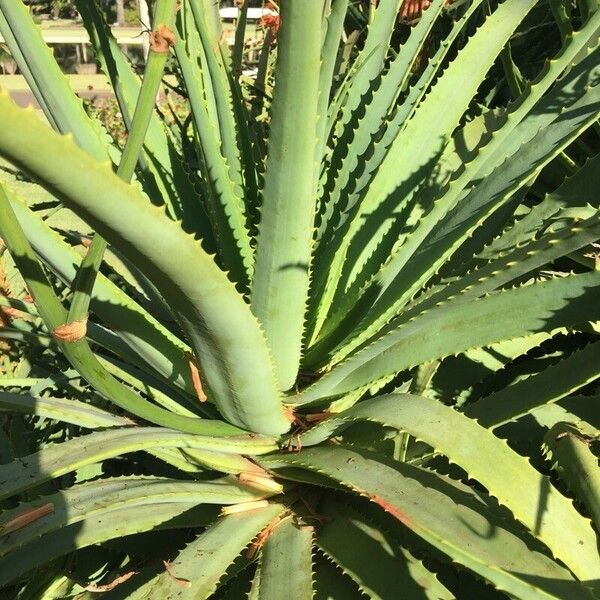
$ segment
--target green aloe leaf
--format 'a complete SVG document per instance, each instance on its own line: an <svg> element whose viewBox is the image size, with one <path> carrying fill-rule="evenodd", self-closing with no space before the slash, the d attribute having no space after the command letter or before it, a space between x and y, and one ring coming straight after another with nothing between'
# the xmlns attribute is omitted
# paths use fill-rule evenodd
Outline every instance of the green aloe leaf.
<svg viewBox="0 0 600 600"><path fill-rule="evenodd" d="M236 486L225 481L205 482L186 482L159 478L123 477L88 482L17 507L1 514L2 524L11 529L4 536L0 530L0 552L4 568L0 573L0 585L4 585L30 570L38 568L53 559L72 552L74 548L80 548L156 528L182 528L210 523L218 512L209 505L234 504L252 499L252 493L245 493ZM27 525L18 526L18 517L29 514L33 517Z"/></svg>
<svg viewBox="0 0 600 600"><path fill-rule="evenodd" d="M314 528L308 525L302 525L295 523L292 517L287 517L274 526L262 549L260 564L260 583L257 597L261 600L274 600L288 596L300 600L312 600L313 596L312 548Z"/></svg>
<svg viewBox="0 0 600 600"><path fill-rule="evenodd" d="M259 326L227 277L194 239L186 234L159 209L148 205L135 186L128 185L118 179L107 166L94 161L69 140L53 133L34 116L18 108L4 93L0 98L0 141L0 153L23 165L87 220L110 242L120 247L132 262L145 270L178 316L192 343L200 362L200 367L217 405L225 417L234 424L264 433L280 434L289 428L274 381L268 349ZM18 118L22 126L17 131L4 125ZM83 169L86 173L85 180L71 176ZM245 351L249 347L254 348L250 362ZM204 277L198 278L192 275L201 270ZM233 331L237 339L234 345L231 338Z"/></svg>
<svg viewBox="0 0 600 600"><path fill-rule="evenodd" d="M353 354L291 401L303 404L343 394L368 385L372 382L425 362L496 342L541 331L551 331L561 326L600 318L600 309L596 299L600 294L600 273L591 273L536 283L519 288L497 292L467 304L443 304L428 311L390 331Z"/></svg>
<svg viewBox="0 0 600 600"><path fill-rule="evenodd" d="M239 555L250 543L252 539L285 511L285 507L279 504L271 505L219 518L210 527L184 548L170 564L170 571L181 581L176 581L166 572L161 573L130 595L133 600L160 598L169 598L202 600L211 596L216 589L223 575ZM180 585L187 581L189 585Z"/></svg>
<svg viewBox="0 0 600 600"><path fill-rule="evenodd" d="M584 580L596 578L600 572L600 560L596 550L597 539L589 523L577 513L572 504L553 487L549 479L543 476L504 442L492 433L453 409L427 397L410 395L389 395L366 401L337 416L327 420L303 436L302 443L307 446L337 434L336 424L343 426L355 420L371 420L406 432L430 445L436 451L442 453L465 470L469 476L479 481L503 505L507 506L518 519L579 577Z"/></svg>
<svg viewBox="0 0 600 600"><path fill-rule="evenodd" d="M260 226L257 244L255 274L251 293L252 309L262 325L274 356L276 377L282 390L290 389L295 384L300 362L306 305L308 296L314 216L316 211L314 154L317 132L320 51L321 47L321 11L324 0L305 0L301 3L284 0L281 7L282 24L275 76L275 86Z"/></svg>
<svg viewBox="0 0 600 600"><path fill-rule="evenodd" d="M469 502L454 485L436 474L402 463L389 464L378 455L337 446L304 449L299 454L279 456L276 469L285 464L321 474L363 496L370 499L427 542L437 548L451 560L474 572L501 590L525 600L539 600L543 598L593 598L592 593L583 585L575 580L568 571L546 556L531 550L524 541L505 528L478 502Z"/></svg>
<svg viewBox="0 0 600 600"><path fill-rule="evenodd" d="M188 448L219 452L227 454L242 454L253 455L266 453L274 450L276 446L270 439L260 436L243 436L236 438L215 438L187 434L177 431L153 427L139 428L128 427L93 433L45 448L41 451L5 465L0 465L0 497L7 497L88 465L131 452L142 450L165 448Z"/></svg>
<svg viewBox="0 0 600 600"><path fill-rule="evenodd" d="M57 331L61 328L68 326L68 315L59 298L56 294L23 233L2 187L0 185L0 203L3 217L0 221L0 230L14 260L30 291L38 311L64 354L71 364L101 395L137 416L164 426L173 426L192 433L228 434L232 433L222 421L210 422L178 415L153 405L116 379L105 369L90 349L84 333L77 333L75 339L58 339ZM104 245L101 238L100 245Z"/></svg>
<svg viewBox="0 0 600 600"><path fill-rule="evenodd" d="M321 503L320 510L332 519L321 528L317 541L318 546L325 554L358 584L360 589L371 598L381 600L392 598L400 588L405 598L417 600L425 598L433 600L451 600L453 597L436 578L434 574L430 572L405 549L397 546L386 539L386 532L382 532L355 509L331 501Z"/></svg>

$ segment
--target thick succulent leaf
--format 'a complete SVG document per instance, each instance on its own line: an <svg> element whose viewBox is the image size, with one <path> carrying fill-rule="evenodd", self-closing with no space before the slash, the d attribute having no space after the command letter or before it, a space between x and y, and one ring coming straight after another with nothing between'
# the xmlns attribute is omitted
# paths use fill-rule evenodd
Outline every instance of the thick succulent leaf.
<svg viewBox="0 0 600 600"><path fill-rule="evenodd" d="M99 274L92 294L91 307L125 342L130 349L128 356L132 358L132 352L165 378L193 393L193 387L185 353L188 347L131 299L116 285L103 275ZM76 266L80 260L79 255L66 243L8 187L4 187L21 227L38 255L43 261L65 284L70 286L73 282L76 274Z"/></svg>
<svg viewBox="0 0 600 600"><path fill-rule="evenodd" d="M232 69L235 74L238 74L242 72L242 64L244 52L245 40L249 3L247 2L243 2L241 7L239 10L235 33L234 45L232 49L232 55L231 59Z"/></svg>
<svg viewBox="0 0 600 600"><path fill-rule="evenodd" d="M301 3L285 0L281 7L282 24L275 76L275 88L271 114L269 145L256 256L255 274L251 293L252 309L262 325L273 354L277 379L282 390L290 389L295 383L300 361L306 304L308 296L312 238L315 209L315 156L321 39L321 12L324 0L305 0Z"/></svg>
<svg viewBox="0 0 600 600"><path fill-rule="evenodd" d="M450 213L434 229L413 262L417 264L418 274L427 272L421 270L425 265L431 277L432 270L438 269L476 227L480 224L506 200L551 160L588 128L596 116L600 97L600 86L587 87L581 98L563 110L555 120L537 133L531 140L519 147L515 153L494 169L492 173L482 178ZM409 267L405 272L406 276L417 276ZM600 50L596 50L595 56L600 56Z"/></svg>
<svg viewBox="0 0 600 600"><path fill-rule="evenodd" d="M219 127L219 108L213 92L212 82L207 64L207 52L197 35L191 8L198 3L184 5L178 16L178 36L174 48L189 99L202 174L205 182L206 210L211 221L220 259L236 281L246 290L251 279L253 267L253 252L251 247L240 183L232 180L233 171L240 172L229 165L223 153L221 131ZM230 107L224 106L220 112L229 113ZM204 22L204 36L208 35ZM221 67L212 66L220 71ZM211 54L215 48L209 48ZM223 99L227 105L229 100Z"/></svg>
<svg viewBox="0 0 600 600"><path fill-rule="evenodd" d="M375 600L386 600L394 597L401 589L403 598L421 600L425 598L433 600L451 600L453 597L436 578L436 576L430 572L406 550L389 542L385 532L381 531L356 510L332 501L327 501L320 504L319 509L323 514L331 518L320 530L316 540L318 547L335 563L358 584L362 591Z"/></svg>
<svg viewBox="0 0 600 600"><path fill-rule="evenodd" d="M442 453L465 470L471 478L478 480L503 505L507 506L517 518L581 579L592 580L600 575L600 559L597 552L597 540L589 522L578 514L571 502L555 489L548 478L542 475L524 458L515 453L504 441L454 409L427 397L401 394L381 397L366 401L337 416L323 422L302 437L302 443L309 445L331 437L354 420L371 420L406 432L430 445L436 451Z"/></svg>
<svg viewBox="0 0 600 600"><path fill-rule="evenodd" d="M479 423L485 427L495 428L524 415L536 408L559 400L600 377L600 343L595 342L582 349L574 352L566 358L538 373L517 381L467 406L464 412L470 417L477 419Z"/></svg>
<svg viewBox="0 0 600 600"><path fill-rule="evenodd" d="M576 395L560 400L556 403L537 408L531 413L538 423L548 430L558 423L563 421L575 424L584 423L588 426L600 429L600 415L597 409L600 399L600 395Z"/></svg>
<svg viewBox="0 0 600 600"><path fill-rule="evenodd" d="M407 527L443 553L451 560L471 570L505 592L523 599L539 600L543 598L593 598L591 592L573 579L569 572L547 557L529 548L524 541L506 529L479 503L468 503L458 489L434 473L403 463L388 464L373 454L352 450L339 446L306 449L297 454L278 456L278 462L320 473L374 501Z"/></svg>
<svg viewBox="0 0 600 600"><path fill-rule="evenodd" d="M429 93L401 136L396 138L360 202L343 227L339 229L332 244L333 257L326 280L327 286L336 286L351 242L359 230L365 227L366 220L373 221L373 215L379 215L384 208L387 213L400 212L403 205L410 197L409 192L429 174L437 157L459 121L486 73L513 31L536 2L531 0L506 0L484 23L461 51ZM391 227L390 219L378 219L378 231L371 232L372 237ZM324 293L324 299L331 298L330 294ZM440 111L439 106L444 106L446 110Z"/></svg>
<svg viewBox="0 0 600 600"><path fill-rule="evenodd" d="M82 102L73 92L66 77L43 40L39 27L34 24L28 9L21 0L1 0L0 31L19 61L19 65L47 118L61 134L72 133L78 145L96 159L105 160L108 156L106 144L84 110Z"/></svg>
<svg viewBox="0 0 600 600"><path fill-rule="evenodd" d="M112 479L101 479L81 484L55 494L40 497L34 501L21 504L15 508L1 512L0 535L0 556L4 557L16 549L67 526L103 513L107 514L122 506L137 506L144 510L144 505L153 504L160 500L171 503L234 505L239 503L255 501L261 494L249 488L245 489L234 483L223 479L208 482L192 481L182 481L158 478L138 477L121 477ZM18 521L18 517L35 512L37 508L52 504L51 511L23 526ZM250 537L260 530L260 525Z"/></svg>
<svg viewBox="0 0 600 600"><path fill-rule="evenodd" d="M598 470L598 459L591 450L590 446L592 438L586 436L577 426L567 423L557 423L545 436L545 446L547 453L560 477L565 481L574 494L587 508L597 529L600 525L600 478ZM599 430L593 430L594 437L598 438L600 434Z"/></svg>
<svg viewBox="0 0 600 600"><path fill-rule="evenodd" d="M122 428L93 433L50 446L38 452L5 465L0 465L0 498L8 497L84 466L127 453L142 450L165 448L190 448L230 454L245 454L250 455L261 454L273 451L276 447L272 441L262 436L241 436L237 438L213 438L206 436L198 436L161 428L148 427L144 428Z"/></svg>
<svg viewBox="0 0 600 600"><path fill-rule="evenodd" d="M566 327L549 333L543 332L519 338L507 340L493 344L487 347L468 350L457 356L448 358L442 361L430 384L429 392L423 395L439 398L446 402L453 402L458 399L460 405L469 401L478 384L489 378L494 378L494 374L504 369L519 357L525 358L526 354L556 334L567 332Z"/></svg>
<svg viewBox="0 0 600 600"><path fill-rule="evenodd" d="M359 590L355 583L348 577L344 575L340 569L332 564L329 560L317 556L315 568L315 600L361 600L365 597Z"/></svg>
<svg viewBox="0 0 600 600"><path fill-rule="evenodd" d="M327 174L336 181L325 185L333 188L328 197L324 198L325 206L317 235L318 239L322 237L328 238L337 223L337 212L346 207L340 206L340 199L352 178L358 175L357 171L361 163L361 157L364 155L382 126L397 97L405 86L414 64L433 25L443 6L442 1L436 1L424 13L423 17L412 31L406 43L401 47L373 92L370 102L368 97L361 98L361 107L365 114L356 122L352 119L346 127L352 131L345 132L334 148L332 161L340 163L339 170L331 169ZM367 60L376 68L376 60L372 57ZM383 46L378 51L384 50ZM344 158L339 158L338 153ZM330 222L333 217L335 222Z"/></svg>
<svg viewBox="0 0 600 600"><path fill-rule="evenodd" d="M102 356L98 355L98 361L113 377L130 386L153 401L160 406L176 414L188 417L205 416L215 417L216 412L213 406L198 402L197 394L192 397L185 394L179 393L176 389L168 387L161 381L151 374L141 370L130 364L110 355ZM88 329L89 339L124 358L129 356L126 346L114 342L115 337L106 330L88 321ZM195 431L191 433L211 433Z"/></svg>
<svg viewBox="0 0 600 600"><path fill-rule="evenodd" d="M570 36L559 53L544 65L540 72L519 98L505 109L489 110L466 124L462 129L456 132L452 141L446 148L435 180L438 184L458 170L463 163L468 163L476 181L490 174L504 163L507 158L518 152L520 146L530 141L542 130L554 122L565 108L581 98L589 87L594 87L598 84L600 72L598 65L598 48L600 19L590 21L579 31ZM585 57L573 67L572 63L580 53ZM471 161L479 167L479 172L476 176Z"/></svg>
<svg viewBox="0 0 600 600"><path fill-rule="evenodd" d="M278 434L288 430L289 424L285 417L270 364L269 352L260 328L243 299L226 276L193 238L187 235L158 208L149 205L134 186L127 185L116 177L108 166L94 161L67 138L61 138L49 130L34 115L16 107L5 93L0 98L0 152L36 176L91 224L110 242L120 247L132 262L145 271L178 316L195 349L207 386L224 417L232 423L262 433ZM18 130L4 125L18 119L21 125ZM83 170L86 174L85 180L72 175ZM250 361L246 352L247 347L253 349ZM199 271L203 273L202 278L193 276Z"/></svg>
<svg viewBox="0 0 600 600"><path fill-rule="evenodd" d="M386 334L341 362L314 384L290 400L295 403L303 404L342 394L367 386L372 382L419 364L492 343L541 331L551 331L559 327L596 319L600 317L600 272L535 283L521 288L501 291L465 304L448 303L431 309Z"/></svg>
<svg viewBox="0 0 600 600"><path fill-rule="evenodd" d="M3 519L9 517L13 520L24 511L37 511L38 518L0 538L3 568L0 572L0 585L4 585L30 570L39 568L49 561L71 552L76 549L137 533L164 528L169 529L203 525L213 520L217 513L217 509L202 504L234 503L247 500L252 494L242 493L233 486L219 482L183 482L157 479L119 478L111 480L100 480L80 485L3 513Z"/></svg>
<svg viewBox="0 0 600 600"><path fill-rule="evenodd" d="M56 340L65 357L76 370L99 394L138 417L166 427L174 427L183 431L213 435L228 434L227 429L232 427L221 421L211 422L179 415L154 405L115 378L105 369L92 351L86 339L63 341ZM3 190L0 186L0 201L2 217L0 221L0 231L14 261L25 281L35 303L37 309L49 331L54 332L66 323L84 318L86 314L73 317L64 308L21 229ZM102 246L104 241L99 237Z"/></svg>
<svg viewBox="0 0 600 600"><path fill-rule="evenodd" d="M170 564L170 570L180 581L176 581L166 572L161 573L130 595L132 600L138 600L160 598L205 600L214 592L225 573L237 557L259 532L285 511L285 507L279 504L272 504L266 507L229 515L218 519L205 531L192 542L186 546ZM181 580L190 584L182 586Z"/></svg>
<svg viewBox="0 0 600 600"><path fill-rule="evenodd" d="M262 600L277 600L288 597L300 600L312 600L313 594L312 549L314 530L312 526L296 524L291 516L284 519L274 527L262 549L260 564L260 582L257 599Z"/></svg>
<svg viewBox="0 0 600 600"><path fill-rule="evenodd" d="M182 40L178 38L175 44L175 52L181 72L186 83L197 141L199 145L198 152L200 156L201 171L205 185L205 201L206 211L213 229L218 255L223 264L231 273L233 278L245 289L248 285L251 269L252 256L243 208L242 199L230 180L227 165L221 153L217 131L213 125L209 111L210 107L205 97L204 86L198 66L189 55Z"/></svg>
<svg viewBox="0 0 600 600"><path fill-rule="evenodd" d="M492 134L491 140L448 186L400 247L366 286L366 290L355 289L353 293L348 292L338 307L338 317L330 320L328 330L335 328L361 293L359 312L352 321L366 313L362 322L353 327L352 340L343 344L336 354L337 361L376 332L415 295L483 221L537 172L592 123L596 115L600 92L600 86L585 88L575 96L577 100L567 108L551 123L490 173L487 172L489 154L500 148L530 106L568 64L572 53L566 51L553 63L548 72L509 116L503 126ZM580 44L572 43L573 50L589 41L589 36L576 39ZM468 183L474 187L465 195L461 196ZM558 99L563 88L554 91Z"/></svg>
<svg viewBox="0 0 600 600"><path fill-rule="evenodd" d="M42 396L37 396L21 392L21 393L0 392L0 411L8 411L29 414L46 417L84 427L93 428L123 426L132 424L131 420L111 413L86 403L70 398L65 398Z"/></svg>
<svg viewBox="0 0 600 600"><path fill-rule="evenodd" d="M563 108L581 95L587 88L596 86L600 81L600 67L598 61L600 34L600 18L596 14L578 31L574 32L565 43L561 51L554 59L547 63L541 73L531 85L530 93L535 91L545 73L551 74L568 57L572 58L571 67L567 73L562 73L555 85L548 93L540 97L533 110L529 111L525 117L512 132L503 146L496 147L495 151L487 156L486 169L488 173L504 162L506 156L514 154L522 144L528 142L541 130L556 120ZM520 101L516 101L516 106L520 106ZM577 54L573 53L573 49L578 50Z"/></svg>

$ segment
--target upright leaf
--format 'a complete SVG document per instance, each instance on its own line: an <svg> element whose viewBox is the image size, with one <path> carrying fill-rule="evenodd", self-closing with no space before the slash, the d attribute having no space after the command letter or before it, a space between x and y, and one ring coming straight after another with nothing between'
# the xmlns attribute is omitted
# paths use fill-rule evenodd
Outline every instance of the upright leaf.
<svg viewBox="0 0 600 600"><path fill-rule="evenodd" d="M281 390L290 389L296 380L301 353L306 304L308 295L313 227L315 211L314 160L316 137L321 37L322 0L283 0L281 7L282 23L275 76L275 87L260 227L257 243L255 274L252 290L252 308L264 329L275 360L275 370Z"/></svg>

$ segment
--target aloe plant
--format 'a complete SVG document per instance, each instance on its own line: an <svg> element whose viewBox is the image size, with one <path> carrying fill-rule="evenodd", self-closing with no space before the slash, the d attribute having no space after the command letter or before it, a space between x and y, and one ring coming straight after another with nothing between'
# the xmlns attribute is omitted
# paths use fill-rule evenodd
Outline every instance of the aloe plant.
<svg viewBox="0 0 600 600"><path fill-rule="evenodd" d="M600 140L598 136L600 14L588 1L577 14L543 8L561 49L530 77L510 48L537 0L455 2L449 14L444 0L434 0L413 28L395 31L401 0L370 3L365 31L349 31L362 13L348 0L280 0L280 28L269 29L255 75L243 71L243 29L228 49L210 0L156 0L149 58L142 79L131 69L94 2L77 2L96 55L112 86L129 136L123 150L74 95L21 0L0 0L0 29L45 118L0 94L0 155L9 165L0 182L0 233L15 268L15 293L0 298L15 320L2 323L2 336L21 349L22 362L0 376L0 456L0 587L17 598L90 598L99 591L109 598L336 598L594 598L599 592L597 473L594 469L600 351L600 275L596 243L600 236ZM158 110L154 104L169 55L190 115L183 119ZM512 103L491 103L488 87L510 90ZM29 197L40 185L47 201L33 206ZM37 183L24 183L11 175L16 169Z"/></svg>

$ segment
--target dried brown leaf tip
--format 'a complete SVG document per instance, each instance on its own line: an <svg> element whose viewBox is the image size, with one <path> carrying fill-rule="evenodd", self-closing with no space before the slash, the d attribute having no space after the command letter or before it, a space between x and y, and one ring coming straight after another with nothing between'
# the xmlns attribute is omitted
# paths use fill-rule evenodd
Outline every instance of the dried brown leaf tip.
<svg viewBox="0 0 600 600"><path fill-rule="evenodd" d="M54 512L54 503L49 503L27 511L0 525L0 535L5 535L18 530Z"/></svg>
<svg viewBox="0 0 600 600"><path fill-rule="evenodd" d="M187 351L186 356L188 359L188 363L192 379L192 382L198 398L200 402L207 402L207 397L203 389L200 372L198 368L193 355Z"/></svg>
<svg viewBox="0 0 600 600"><path fill-rule="evenodd" d="M170 47L174 45L176 38L175 33L168 27L164 24L160 24L155 30L150 33L150 48L153 52L160 53L167 53Z"/></svg>
<svg viewBox="0 0 600 600"><path fill-rule="evenodd" d="M277 38L276 37L281 25L281 19L278 13L276 6L269 2L265 5L264 9L269 12L264 13L260 20L260 24L266 29L270 29L273 38Z"/></svg>
<svg viewBox="0 0 600 600"><path fill-rule="evenodd" d="M114 589L118 586L130 579L138 573L137 571L131 571L117 577L111 582L107 584L95 585L97 584L90 584L84 587L85 590L92 592L101 593L108 592Z"/></svg>
<svg viewBox="0 0 600 600"><path fill-rule="evenodd" d="M400 9L400 18L405 24L415 25L421 17L423 12L431 5L432 0L404 0ZM446 0L445 5L447 6L451 5L454 0Z"/></svg>

